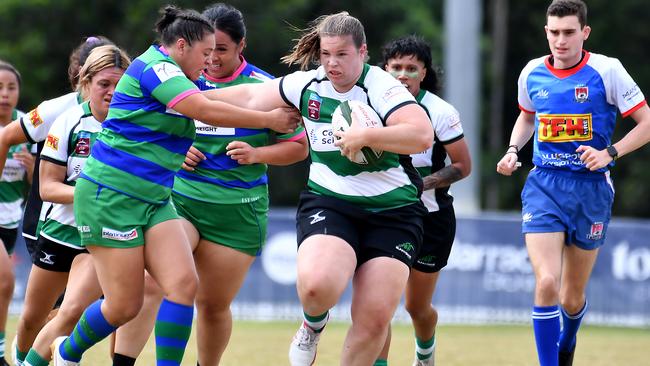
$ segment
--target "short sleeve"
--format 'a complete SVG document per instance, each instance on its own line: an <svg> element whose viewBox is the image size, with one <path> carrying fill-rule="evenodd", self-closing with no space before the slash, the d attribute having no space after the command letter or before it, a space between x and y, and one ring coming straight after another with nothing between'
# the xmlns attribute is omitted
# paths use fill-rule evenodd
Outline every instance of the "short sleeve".
<svg viewBox="0 0 650 366"><path fill-rule="evenodd" d="M307 85L316 79L316 70L310 71L298 71L287 75L281 78L279 85L281 96L286 103L300 109L300 102L302 93L306 85Z"/></svg>
<svg viewBox="0 0 650 366"><path fill-rule="evenodd" d="M383 120L387 120L391 113L403 106L409 104L416 103L415 99L411 93L399 81L389 74L381 69L373 66L368 72L365 83L368 91L368 97L372 106Z"/></svg>
<svg viewBox="0 0 650 366"><path fill-rule="evenodd" d="M457 140L460 137L464 135L459 113L454 107L444 101L438 110L432 112L432 121L435 135L443 144Z"/></svg>
<svg viewBox="0 0 650 366"><path fill-rule="evenodd" d="M43 149L41 152L41 159L53 162L60 165L67 165L68 153L68 139L70 134L68 130L68 119L69 113L64 113L56 119L52 125L47 135Z"/></svg>
<svg viewBox="0 0 650 366"><path fill-rule="evenodd" d="M40 142L45 140L49 130L58 116L68 109L78 104L77 99L79 93L73 92L60 97L42 102L39 106L29 112L21 118L21 125L25 134L30 142L35 143Z"/></svg>
<svg viewBox="0 0 650 366"><path fill-rule="evenodd" d="M618 59L612 59L612 65L610 73L610 83L611 91L608 87L608 101L617 106L619 110L624 117L632 113L640 107L645 104L645 98L641 90L626 70Z"/></svg>
<svg viewBox="0 0 650 366"><path fill-rule="evenodd" d="M149 94L161 103L171 108L180 101L190 95L200 92L197 86L189 79L185 75L181 69L176 65L170 62L160 62L151 66L149 69L145 70L140 80L140 85L144 93Z"/></svg>

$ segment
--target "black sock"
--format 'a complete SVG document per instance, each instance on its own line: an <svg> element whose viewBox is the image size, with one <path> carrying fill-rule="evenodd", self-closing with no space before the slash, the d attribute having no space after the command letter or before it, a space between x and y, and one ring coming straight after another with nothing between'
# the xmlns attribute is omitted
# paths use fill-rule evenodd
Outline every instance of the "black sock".
<svg viewBox="0 0 650 366"><path fill-rule="evenodd" d="M135 364L136 359L131 357L116 353L115 352L113 359L113 366L134 366Z"/></svg>

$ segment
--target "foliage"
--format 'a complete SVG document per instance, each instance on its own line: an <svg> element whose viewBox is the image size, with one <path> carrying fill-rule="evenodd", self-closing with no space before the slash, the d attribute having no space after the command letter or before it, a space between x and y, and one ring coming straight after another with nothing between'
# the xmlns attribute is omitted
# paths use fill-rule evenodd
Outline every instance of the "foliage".
<svg viewBox="0 0 650 366"><path fill-rule="evenodd" d="M153 27L159 8L166 2L158 0L132 0L128 2L105 0L1 0L0 5L0 58L15 64L22 73L24 81L19 108L28 110L43 100L57 96L69 90L66 73L69 53L84 37L99 34L109 37L134 57L140 54L155 38ZM248 29L246 56L251 62L278 76L294 71L279 63L280 57L288 52L297 33L293 32L289 25L302 28L319 15L346 10L361 20L366 29L371 63L379 62L381 45L392 38L411 33L423 35L432 45L434 61L442 65L443 25L443 0L407 1L381 0L370 1L316 0L275 0L262 3L258 0L235 0L230 2L244 13ZM504 80L497 80L489 73L491 47L490 30L493 20L489 8L494 0L485 0L482 45L484 84L481 90L482 136L467 136L481 140L484 147L491 132L489 99L490 83L505 83L503 129L504 148L517 114L516 81L520 71L527 61L549 52L543 31L548 0L509 1L507 65ZM644 46L650 43L650 34L644 26L650 19L646 0L625 0L613 4L606 0L589 0L589 22L594 30L585 46L590 50L619 58L643 90L650 94L650 68L645 67L647 50ZM618 193L615 202L614 214L630 216L649 216L650 187L639 183L649 180L650 174L643 164L650 158L650 150L646 148L620 159L613 171ZM483 147L480 167L475 167L474 174L478 174L482 183L495 180L500 187L497 208L511 210L520 208L519 192L525 178L523 172L512 178L495 177L494 165L503 152ZM272 204L293 205L297 200L297 192L305 184L307 163L303 162L290 167L272 168L270 174ZM205 0L176 0L177 5L200 10L214 2ZM631 128L634 123L626 119L616 128L615 141ZM523 151L522 159L530 166L530 144Z"/></svg>

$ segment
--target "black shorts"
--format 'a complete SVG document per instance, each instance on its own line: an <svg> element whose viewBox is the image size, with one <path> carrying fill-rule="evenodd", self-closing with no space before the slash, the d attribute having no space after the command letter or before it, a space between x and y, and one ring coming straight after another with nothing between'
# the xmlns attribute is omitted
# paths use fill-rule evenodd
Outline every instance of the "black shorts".
<svg viewBox="0 0 650 366"><path fill-rule="evenodd" d="M32 262L32 264L35 260L36 256L38 253L38 241L34 239L29 238L23 235L23 238L25 242L26 248L28 252Z"/></svg>
<svg viewBox="0 0 650 366"><path fill-rule="evenodd" d="M357 261L357 267L373 258L380 257L387 257L396 258L411 267L421 244L423 232L422 225L422 220L427 211L421 202L398 208L377 212L368 211L346 201L331 197L318 195L304 190L301 194L297 214L297 236L299 245L310 236L318 234L333 235L346 241L355 250Z"/></svg>
<svg viewBox="0 0 650 366"><path fill-rule="evenodd" d="M38 267L49 271L58 272L69 272L74 259L78 254L88 253L88 251L84 249L79 249L60 244L47 239L40 235L37 241L37 250L32 259L32 263Z"/></svg>
<svg viewBox="0 0 650 366"><path fill-rule="evenodd" d="M455 237L456 227L456 220L453 206L450 205L435 212L431 212L426 215L424 219L424 238L417 259L413 265L413 269L427 273L434 273L439 271L447 265L448 260Z"/></svg>
<svg viewBox="0 0 650 366"><path fill-rule="evenodd" d="M17 236L18 229L16 228L11 229L5 228L0 227L0 239L4 245L7 252L11 255L15 247Z"/></svg>

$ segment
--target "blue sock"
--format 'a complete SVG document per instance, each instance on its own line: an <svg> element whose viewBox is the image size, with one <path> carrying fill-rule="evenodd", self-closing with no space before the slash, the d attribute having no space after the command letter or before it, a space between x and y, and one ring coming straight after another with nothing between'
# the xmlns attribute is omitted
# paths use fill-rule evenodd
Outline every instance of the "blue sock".
<svg viewBox="0 0 650 366"><path fill-rule="evenodd" d="M558 366L558 345L560 330L560 313L558 304L551 306L534 306L532 315L533 325L539 361L541 366Z"/></svg>
<svg viewBox="0 0 650 366"><path fill-rule="evenodd" d="M564 309L561 307L562 325L562 330L560 334L559 343L559 350L562 351L567 352L571 351L574 347L576 342L576 335L580 326L582 320L587 310L588 306L588 302L585 299L585 303L582 308L577 314L573 315L566 313Z"/></svg>
<svg viewBox="0 0 650 366"><path fill-rule="evenodd" d="M158 366L176 366L181 364L185 349L190 335L193 318L194 305L185 305L172 302L165 298L160 306L156 321L155 328L156 356Z"/></svg>
<svg viewBox="0 0 650 366"><path fill-rule="evenodd" d="M79 362L83 353L88 349L112 333L117 328L108 323L101 311L101 305L104 300L98 300L92 304L86 309L81 318L75 327L72 333L65 341L60 344L59 352L64 359L70 361Z"/></svg>

